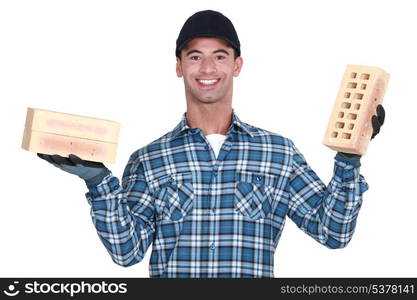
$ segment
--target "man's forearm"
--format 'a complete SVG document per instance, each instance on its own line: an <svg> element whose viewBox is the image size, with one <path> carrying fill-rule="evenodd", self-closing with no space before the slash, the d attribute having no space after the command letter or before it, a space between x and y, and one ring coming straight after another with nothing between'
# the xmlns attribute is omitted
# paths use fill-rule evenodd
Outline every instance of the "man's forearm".
<svg viewBox="0 0 417 300"><path fill-rule="evenodd" d="M119 184L119 180L115 177L109 174L96 186L90 186L89 191L86 195L88 201L91 206L91 216L100 238L115 263L122 266L129 266L141 261L152 239L154 228L147 223L132 214L128 204L126 193ZM143 224L137 224L138 222Z"/></svg>

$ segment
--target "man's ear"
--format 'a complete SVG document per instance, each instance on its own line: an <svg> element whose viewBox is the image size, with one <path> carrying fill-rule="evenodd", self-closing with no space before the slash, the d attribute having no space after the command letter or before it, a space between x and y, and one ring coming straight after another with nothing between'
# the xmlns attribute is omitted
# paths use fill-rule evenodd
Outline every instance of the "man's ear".
<svg viewBox="0 0 417 300"><path fill-rule="evenodd" d="M236 77L239 75L243 64L243 60L241 56L240 56L235 59L234 71L233 76Z"/></svg>
<svg viewBox="0 0 417 300"><path fill-rule="evenodd" d="M176 69L177 77L181 78L183 76L182 72L181 61L177 56L176 61Z"/></svg>

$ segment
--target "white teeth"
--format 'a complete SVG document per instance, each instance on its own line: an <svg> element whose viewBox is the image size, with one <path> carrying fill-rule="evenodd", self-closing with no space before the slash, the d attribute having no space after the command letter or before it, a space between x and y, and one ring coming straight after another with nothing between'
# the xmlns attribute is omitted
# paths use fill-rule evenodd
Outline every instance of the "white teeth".
<svg viewBox="0 0 417 300"><path fill-rule="evenodd" d="M214 80L199 80L200 83L210 85L208 84L213 84L217 82L219 80L215 79L212 79Z"/></svg>

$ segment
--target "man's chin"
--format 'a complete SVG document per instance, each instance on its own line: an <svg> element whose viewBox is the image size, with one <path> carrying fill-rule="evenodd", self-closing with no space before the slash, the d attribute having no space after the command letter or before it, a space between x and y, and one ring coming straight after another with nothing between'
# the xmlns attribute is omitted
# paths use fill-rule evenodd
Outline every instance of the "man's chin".
<svg viewBox="0 0 417 300"><path fill-rule="evenodd" d="M198 98L197 101L201 103L209 104L213 104L221 101L220 100L219 98L214 98L214 97L212 98Z"/></svg>
<svg viewBox="0 0 417 300"><path fill-rule="evenodd" d="M220 102L225 98L224 96L222 97L218 95L211 94L205 93L207 94L202 94L198 93L192 94L190 92L191 100L192 98L194 102L208 104L212 104Z"/></svg>

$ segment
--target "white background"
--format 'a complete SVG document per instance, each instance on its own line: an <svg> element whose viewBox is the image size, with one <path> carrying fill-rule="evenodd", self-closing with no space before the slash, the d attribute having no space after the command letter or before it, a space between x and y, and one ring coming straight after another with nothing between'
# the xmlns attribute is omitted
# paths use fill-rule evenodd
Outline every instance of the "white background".
<svg viewBox="0 0 417 300"><path fill-rule="evenodd" d="M0 161L1 172L0 225L0 276L61 276L148 277L149 249L143 262L125 269L113 263L97 235L90 218L85 185L78 177L67 174L20 148L27 106L120 121L122 125L116 164L108 166L116 176L121 176L130 154L175 127L185 109L183 82L175 74L175 41L182 25L189 16L200 9L215 9L232 19L241 40L244 65L240 76L236 78L233 105L241 120L291 138L326 185L332 176L334 152L321 144L322 139L346 64L378 65L392 75L384 101L387 117L381 132L371 144L362 160L361 172L369 184L359 216L355 234L347 248L338 250L327 249L302 232L289 218L275 254L275 277L384 277L417 276L417 217L415 136L417 48L415 36L417 24L413 1L223 1L15 1L0 1L0 96L2 107L0 123L2 141Z"/></svg>

